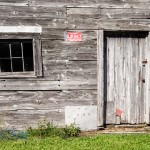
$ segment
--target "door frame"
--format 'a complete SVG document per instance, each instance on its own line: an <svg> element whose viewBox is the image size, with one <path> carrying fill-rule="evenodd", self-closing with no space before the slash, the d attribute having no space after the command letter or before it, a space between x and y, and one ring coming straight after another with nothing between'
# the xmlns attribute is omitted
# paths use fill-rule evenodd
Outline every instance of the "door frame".
<svg viewBox="0 0 150 150"><path fill-rule="evenodd" d="M98 122L97 123L98 127L104 127L105 108L104 99L104 65L104 30L97 30L97 111L98 119L97 117ZM146 109L145 118L145 122L146 124L150 124L150 31L149 34L147 38L146 37L147 52L146 56L148 57L146 58L148 63L147 62L146 68L145 81L146 79L145 88L145 103ZM131 30L129 31L134 31L132 30Z"/></svg>

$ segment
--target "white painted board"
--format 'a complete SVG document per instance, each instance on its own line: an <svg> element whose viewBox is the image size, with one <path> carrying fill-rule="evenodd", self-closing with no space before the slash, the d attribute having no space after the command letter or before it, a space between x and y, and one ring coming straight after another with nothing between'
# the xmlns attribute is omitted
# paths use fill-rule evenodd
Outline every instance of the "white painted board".
<svg viewBox="0 0 150 150"><path fill-rule="evenodd" d="M83 131L85 131L96 130L97 128L97 106L66 106L65 111L65 124L68 125L74 124L78 127Z"/></svg>
<svg viewBox="0 0 150 150"><path fill-rule="evenodd" d="M0 26L0 33L42 33L42 27L40 26Z"/></svg>

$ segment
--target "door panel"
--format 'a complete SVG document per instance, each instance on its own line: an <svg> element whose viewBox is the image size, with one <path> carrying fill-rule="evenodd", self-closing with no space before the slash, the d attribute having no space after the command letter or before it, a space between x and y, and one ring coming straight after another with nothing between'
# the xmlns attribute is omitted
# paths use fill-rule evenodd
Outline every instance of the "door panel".
<svg viewBox="0 0 150 150"><path fill-rule="evenodd" d="M105 38L105 42L107 45L105 51L107 67L107 78L105 82L107 83L107 98L105 103L106 105L106 124L110 124L110 120L111 115L109 115L110 111L114 111L115 115L114 123L118 123L118 119L119 117L120 123L124 123L135 124L144 123L144 118L145 106L144 108L145 101L144 97L145 75L145 66L142 62L145 58L146 42L146 38L140 37L124 37L126 36L120 37L115 36L113 37L109 37ZM111 102L115 105L113 110L108 106Z"/></svg>

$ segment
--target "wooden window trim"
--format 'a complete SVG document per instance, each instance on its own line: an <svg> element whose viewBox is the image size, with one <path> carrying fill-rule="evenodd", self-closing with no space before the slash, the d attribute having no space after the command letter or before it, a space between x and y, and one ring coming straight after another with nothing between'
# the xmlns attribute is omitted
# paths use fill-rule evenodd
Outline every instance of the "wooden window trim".
<svg viewBox="0 0 150 150"><path fill-rule="evenodd" d="M34 57L33 55L34 59L34 75L37 77L42 77L42 60L41 45L41 40L37 39L33 39L33 49Z"/></svg>
<svg viewBox="0 0 150 150"><path fill-rule="evenodd" d="M0 72L0 79L7 78L5 79L10 78L34 78L41 77L43 76L42 69L42 58L41 47L41 43L40 34L38 37L37 34L33 34L27 35L29 34L22 34L24 35L23 38L22 37L21 35L17 34L14 39L28 39L32 39L33 49L33 55L34 67L34 71L18 72ZM0 34L0 39L12 39L13 36L13 34L3 34L5 35ZM2 37L4 36L5 38Z"/></svg>

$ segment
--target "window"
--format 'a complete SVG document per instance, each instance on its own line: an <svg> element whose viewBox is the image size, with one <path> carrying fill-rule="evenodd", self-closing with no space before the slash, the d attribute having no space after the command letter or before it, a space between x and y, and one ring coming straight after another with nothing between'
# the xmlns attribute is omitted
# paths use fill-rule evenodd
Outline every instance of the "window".
<svg viewBox="0 0 150 150"><path fill-rule="evenodd" d="M34 71L33 64L33 51L32 40L0 40L0 72L19 72Z"/></svg>
<svg viewBox="0 0 150 150"><path fill-rule="evenodd" d="M42 76L41 53L41 47L40 40L26 39L0 39L0 77L21 77Z"/></svg>

